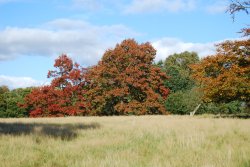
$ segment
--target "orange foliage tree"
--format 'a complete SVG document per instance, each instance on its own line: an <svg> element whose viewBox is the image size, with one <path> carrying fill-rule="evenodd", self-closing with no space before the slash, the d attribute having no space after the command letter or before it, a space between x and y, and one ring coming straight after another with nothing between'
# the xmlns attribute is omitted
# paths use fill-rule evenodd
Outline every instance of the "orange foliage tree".
<svg viewBox="0 0 250 167"><path fill-rule="evenodd" d="M82 114L86 114L85 111L84 97L85 93L84 88L86 83L84 77L86 69L82 68L76 63L74 64L72 60L65 55L63 55L56 59L55 62L54 67L58 69L54 71L49 71L48 78L54 78L49 86L45 86L33 89L31 93L26 96L25 100L25 104L20 105L25 108L29 111L31 117L37 117L58 116L75 115Z"/></svg>
<svg viewBox="0 0 250 167"><path fill-rule="evenodd" d="M250 97L250 41L248 38L247 40L235 41L227 41L218 45L217 48L217 52L215 55L204 58L200 63L191 66L193 72L193 76L202 86L204 93L204 101L223 102L229 102L235 100L244 101L249 103Z"/></svg>
<svg viewBox="0 0 250 167"><path fill-rule="evenodd" d="M92 115L126 115L133 114L137 115L148 114L166 114L164 106L164 101L167 97L169 90L164 85L163 80L167 78L166 74L159 68L153 65L153 60L156 54L156 50L149 43L139 44L135 41L131 39L124 40L121 44L117 44L114 49L107 50L98 65L91 67L86 76L88 83L88 89L86 93L87 109Z"/></svg>

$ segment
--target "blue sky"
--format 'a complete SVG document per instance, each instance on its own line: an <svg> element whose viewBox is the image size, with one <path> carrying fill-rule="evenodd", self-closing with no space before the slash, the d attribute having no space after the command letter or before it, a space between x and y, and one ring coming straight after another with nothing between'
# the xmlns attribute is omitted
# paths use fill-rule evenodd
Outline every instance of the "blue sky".
<svg viewBox="0 0 250 167"><path fill-rule="evenodd" d="M229 14L225 12L230 2L229 0L0 0L0 85L7 85L12 88L42 85L50 81L46 78L48 70L53 70L54 59L63 53L68 54L74 60L85 66L95 65L108 48L112 48L118 43L127 38L133 38L139 42L145 42L149 41L157 50L156 61L164 59L170 54L183 52L185 50L198 52L199 56L203 57L214 53L215 49L213 44L229 39L238 39L241 35L237 32L242 28L247 26L249 18L245 13L237 13L235 23Z"/></svg>

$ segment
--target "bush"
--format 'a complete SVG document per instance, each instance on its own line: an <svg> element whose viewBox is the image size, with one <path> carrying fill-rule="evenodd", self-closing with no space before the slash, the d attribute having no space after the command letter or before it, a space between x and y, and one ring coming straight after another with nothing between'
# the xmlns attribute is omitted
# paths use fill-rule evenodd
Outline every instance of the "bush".
<svg viewBox="0 0 250 167"><path fill-rule="evenodd" d="M165 103L166 110L173 114L178 114L183 115L188 114L193 111L196 107L197 106L202 103L201 97L201 93L197 88L193 88L193 89L185 91L178 91L175 93L170 94L168 98Z"/></svg>
<svg viewBox="0 0 250 167"><path fill-rule="evenodd" d="M225 103L205 103L201 106L200 111L200 113L219 114L232 114L234 115L243 113L247 113L247 107L245 103L240 101L231 101L233 102Z"/></svg>

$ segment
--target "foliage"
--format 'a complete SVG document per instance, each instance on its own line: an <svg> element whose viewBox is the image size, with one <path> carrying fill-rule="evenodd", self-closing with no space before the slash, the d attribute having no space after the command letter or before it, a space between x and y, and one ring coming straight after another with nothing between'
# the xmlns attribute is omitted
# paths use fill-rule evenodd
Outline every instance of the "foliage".
<svg viewBox="0 0 250 167"><path fill-rule="evenodd" d="M115 48L107 51L100 62L89 70L87 75L88 89L86 93L88 106L88 111L93 115L121 115L134 114L138 115L147 114L165 114L164 101L167 97L169 90L164 85L163 80L167 78L164 72L162 72L160 68L153 65L152 63L156 53L156 50L149 43L139 44L131 39L123 41L121 44L117 44Z"/></svg>
<svg viewBox="0 0 250 167"><path fill-rule="evenodd" d="M84 76L86 69L82 68L76 63L74 64L72 60L66 55L62 55L57 59L55 61L54 67L58 69L54 71L49 71L48 75L49 79L51 77L55 78L51 81L51 85L38 88L34 89L30 94L25 97L25 103L21 106L29 111L31 117L59 116L85 114L84 93L85 81Z"/></svg>
<svg viewBox="0 0 250 167"><path fill-rule="evenodd" d="M183 91L191 89L194 85L194 81L192 80L187 76L183 76L180 72L176 67L168 67L167 72L170 78L164 82L166 86L170 88L171 92Z"/></svg>
<svg viewBox="0 0 250 167"><path fill-rule="evenodd" d="M199 113L218 114L231 114L236 115L240 113L246 113L248 112L245 103L240 101L230 101L232 102L224 103L212 103L214 102L207 103L203 103L200 108L199 111Z"/></svg>
<svg viewBox="0 0 250 167"><path fill-rule="evenodd" d="M169 78L169 79L165 80L164 83L166 87L170 88L171 92L168 98L165 103L165 108L173 114L188 114L194 110L197 105L201 103L201 92L199 92L198 88L195 88L195 84L194 79L190 78L191 72L191 70L189 66L191 64L197 63L199 60L198 54L194 52L190 52L186 51L179 54L176 53L172 55L168 56L164 62L160 61L156 64L159 66L168 74Z"/></svg>
<svg viewBox="0 0 250 167"><path fill-rule="evenodd" d="M184 91L178 91L174 93L171 93L165 103L165 106L168 111L173 114L178 114L183 115L188 114L193 111L196 107L197 106L202 103L201 97L202 95L201 91L197 88L192 88L192 89Z"/></svg>
<svg viewBox="0 0 250 167"><path fill-rule="evenodd" d="M164 63L165 68L172 67L174 66L175 67L179 69L183 75L189 75L191 70L189 66L191 64L193 64L199 61L199 58L196 52L190 52L186 51L179 54L176 53L167 57Z"/></svg>
<svg viewBox="0 0 250 167"><path fill-rule="evenodd" d="M0 95L0 117L27 117L28 115L27 111L23 108L21 108L19 107L19 103L23 103L24 101L24 97L31 92L32 88L22 88L11 90L5 89L5 91L1 91L2 87L0 89L1 94Z"/></svg>
<svg viewBox="0 0 250 167"><path fill-rule="evenodd" d="M217 52L215 55L204 58L200 63L191 66L194 72L193 77L197 82L201 84L204 92L204 100L208 102L230 102L235 100L249 102L250 98L250 58L249 56L250 52L249 48L250 44L250 40L232 41L227 41L218 45Z"/></svg>
<svg viewBox="0 0 250 167"><path fill-rule="evenodd" d="M1 86L0 89L0 112L3 113L5 110L6 112L6 104L5 93L9 91L9 88L6 86ZM0 116L0 117L4 117L2 116ZM4 114L0 114L2 115Z"/></svg>
<svg viewBox="0 0 250 167"><path fill-rule="evenodd" d="M9 91L9 90L8 86L4 85L2 86L0 86L0 94L2 94Z"/></svg>
<svg viewBox="0 0 250 167"><path fill-rule="evenodd" d="M186 52L188 51L178 54L174 54L167 57L164 63L164 65L163 67L166 72L170 78L167 80L165 80L165 84L169 89L170 87L171 92L183 91L191 89L194 85L194 81L190 78L191 70L189 66L191 64L197 63L199 60L197 53L193 52Z"/></svg>

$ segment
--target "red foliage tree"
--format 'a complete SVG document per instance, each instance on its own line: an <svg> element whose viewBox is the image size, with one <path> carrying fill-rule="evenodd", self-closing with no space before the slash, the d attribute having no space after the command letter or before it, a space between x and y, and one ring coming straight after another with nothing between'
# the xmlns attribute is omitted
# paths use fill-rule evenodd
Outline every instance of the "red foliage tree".
<svg viewBox="0 0 250 167"><path fill-rule="evenodd" d="M30 112L30 116L33 117L59 116L85 114L84 94L85 94L84 88L86 83L84 77L86 69L82 68L76 63L74 64L72 60L65 55L63 55L56 59L55 62L54 67L58 69L58 70L48 72L48 78L54 78L51 83L51 85L33 89L31 93L26 96L25 101L24 107Z"/></svg>
<svg viewBox="0 0 250 167"><path fill-rule="evenodd" d="M169 91L164 85L163 80L167 78L164 72L159 68L152 64L156 51L149 43L140 44L140 45L133 40L129 39L130 40L124 40L121 44L117 44L114 49L107 50L101 61L97 65L90 68L86 76L88 83L88 89L86 93L87 109L90 114L95 115L115 115L134 114L138 115L147 114L165 114L166 112L163 103L167 96Z"/></svg>

